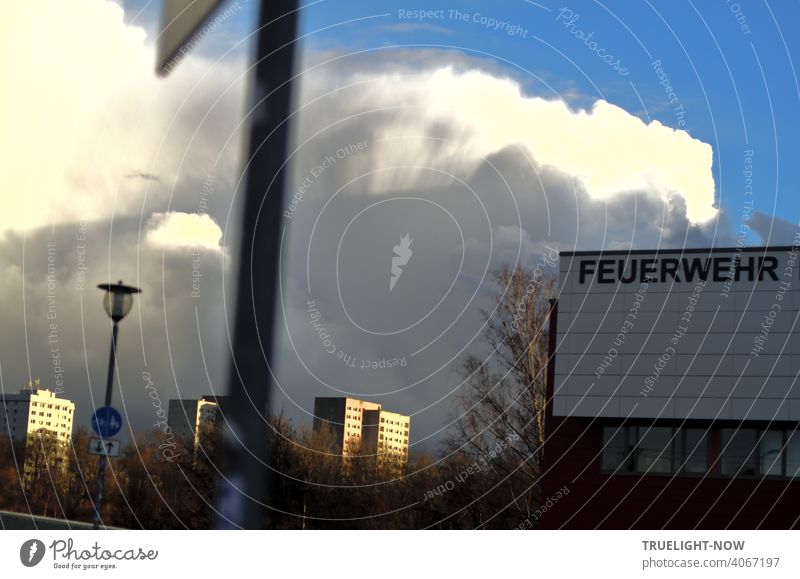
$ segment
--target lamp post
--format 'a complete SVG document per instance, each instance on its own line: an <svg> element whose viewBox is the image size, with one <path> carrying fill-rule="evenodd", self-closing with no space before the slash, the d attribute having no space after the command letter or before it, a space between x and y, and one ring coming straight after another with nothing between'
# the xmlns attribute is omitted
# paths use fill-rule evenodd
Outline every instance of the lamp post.
<svg viewBox="0 0 800 579"><path fill-rule="evenodd" d="M113 323L104 406L111 407L116 357L116 349L118 330L118 324L131 310L133 303L133 294L141 293L141 289L123 284L122 279L116 284L98 284L98 288L106 292L103 299L103 307ZM94 529L99 529L101 522L101 512L104 495L104 484L107 455L102 453L99 460L95 502Z"/></svg>

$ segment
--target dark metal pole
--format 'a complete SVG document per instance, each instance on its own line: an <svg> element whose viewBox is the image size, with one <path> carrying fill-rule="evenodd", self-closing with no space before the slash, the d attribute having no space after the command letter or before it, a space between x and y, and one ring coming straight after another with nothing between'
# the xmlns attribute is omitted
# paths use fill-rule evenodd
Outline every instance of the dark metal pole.
<svg viewBox="0 0 800 579"><path fill-rule="evenodd" d="M226 431L223 440L223 474L218 491L217 507L220 514L216 522L216 528L265 528L266 505L269 492L268 447L267 443L273 335L284 190L284 163L286 159L297 21L298 0L262 0L258 22L256 62L252 79L252 101L249 147L245 167L246 190L244 199L232 364L229 389L230 405L225 411Z"/></svg>
<svg viewBox="0 0 800 579"><path fill-rule="evenodd" d="M93 529L99 529L101 522L101 512L104 495L105 472L107 461L107 457L104 451L100 456L98 468L96 491L94 520ZM111 406L115 368L116 352L116 347L118 331L118 323L115 321L112 328L112 334L109 358L107 382L105 397L105 406Z"/></svg>

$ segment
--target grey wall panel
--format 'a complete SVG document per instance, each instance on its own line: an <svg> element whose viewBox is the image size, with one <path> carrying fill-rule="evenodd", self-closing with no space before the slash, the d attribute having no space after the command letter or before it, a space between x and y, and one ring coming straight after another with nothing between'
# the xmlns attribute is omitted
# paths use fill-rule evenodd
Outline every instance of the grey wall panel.
<svg viewBox="0 0 800 579"><path fill-rule="evenodd" d="M627 254L605 253L562 254L560 266L561 271L557 343L556 384L558 388L554 410L557 414L624 416L631 410L644 417L664 416L664 409L675 417L751 419L777 413L783 419L800 421L800 387L793 378L800 372L800 291L799 266L790 271L795 278L790 285L780 285L789 259L786 248L762 248L757 251L686 250L683 254L660 252ZM634 260L639 274L644 266L651 268L656 280L644 286L638 276L627 283L620 282L619 275L630 276ZM738 257L743 263L738 280L726 281L733 271L730 266ZM706 287L699 287L697 281L708 264ZM754 266L761 259L766 267L760 275ZM660 359L667 360L656 371Z"/></svg>

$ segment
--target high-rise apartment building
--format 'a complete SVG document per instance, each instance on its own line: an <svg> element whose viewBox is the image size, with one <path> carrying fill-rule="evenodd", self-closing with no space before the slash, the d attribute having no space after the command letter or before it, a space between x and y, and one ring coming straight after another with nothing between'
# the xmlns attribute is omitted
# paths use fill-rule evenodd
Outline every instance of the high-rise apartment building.
<svg viewBox="0 0 800 579"><path fill-rule="evenodd" d="M75 406L73 402L58 397L56 392L36 386L29 386L21 390L19 394L0 395L0 436L9 437L13 443L25 441L28 435L37 432L46 433L54 436L60 442L67 442L71 439Z"/></svg>
<svg viewBox="0 0 800 579"><path fill-rule="evenodd" d="M333 450L345 457L357 454L384 457L394 456L406 462L408 455L410 417L385 410L379 404L347 397L317 397L314 403L314 432L320 432L327 428L334 440Z"/></svg>
<svg viewBox="0 0 800 579"><path fill-rule="evenodd" d="M392 456L407 460L408 454L410 417L381 409L377 410L368 410L364 412L362 432L363 440L363 452L370 454Z"/></svg>
<svg viewBox="0 0 800 579"><path fill-rule="evenodd" d="M173 399L169 401L167 423L175 437L181 440L186 448L194 449L198 445L201 432L205 429L216 429L222 421L222 415L225 397L204 396L199 399Z"/></svg>

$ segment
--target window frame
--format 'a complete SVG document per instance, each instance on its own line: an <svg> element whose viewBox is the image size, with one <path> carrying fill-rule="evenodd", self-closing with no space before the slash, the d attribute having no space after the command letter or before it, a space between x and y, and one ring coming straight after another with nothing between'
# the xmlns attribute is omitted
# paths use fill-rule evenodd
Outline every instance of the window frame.
<svg viewBox="0 0 800 579"><path fill-rule="evenodd" d="M800 425L786 421L773 422L761 421L693 421L668 419L656 421L633 420L620 422L603 419L599 426L600 449L597 459L600 473L604 475L663 476L687 478L745 479L754 480L800 480ZM639 446L643 435L652 427L671 429L670 447L671 459L669 472L656 472L652 470L639 469ZM755 448L746 464L753 464L755 474L741 472L741 468L735 473L723 472L724 449L727 443L725 436L726 429L734 432L750 430L755 432ZM622 432L625 449L634 449L623 459L623 463L615 467L604 467L609 446L606 437L607 429ZM687 439L691 430L702 431L704 440L704 449L695 452L701 452L704 459L704 471L694 472L686 469L690 456L690 444ZM780 433L780 468L768 475L764 465L767 438L771 432ZM795 475L789 475L789 445L793 437L798 448L794 461Z"/></svg>

